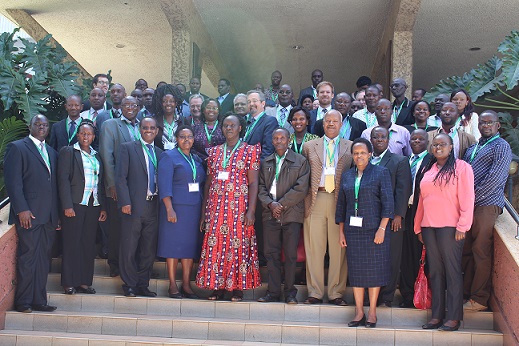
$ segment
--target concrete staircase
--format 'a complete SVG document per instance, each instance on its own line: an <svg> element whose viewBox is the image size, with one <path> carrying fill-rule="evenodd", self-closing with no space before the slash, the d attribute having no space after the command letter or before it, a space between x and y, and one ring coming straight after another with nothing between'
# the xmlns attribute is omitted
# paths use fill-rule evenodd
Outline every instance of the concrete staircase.
<svg viewBox="0 0 519 346"><path fill-rule="evenodd" d="M378 309L378 323L376 329L358 328L347 328L346 323L354 317L354 306L340 307L326 304L289 306L283 303L259 303L255 300L264 295L267 289L266 284L255 290L246 291L243 302L173 299L167 298L168 283L165 263L157 262L153 268L160 278L151 280L149 289L158 293L156 298L127 298L122 296L121 279L108 277L109 269L105 260L96 260L94 281L93 286L98 292L94 295L64 295L60 283L60 259L53 261L48 283L49 304L58 306L58 310L51 313L34 312L30 314L7 312L5 330L0 330L0 346L9 345L123 346L128 345L272 345L400 345L503 345L503 335L493 330L493 312L466 313L461 329L456 332L424 331L420 327L430 319L430 311L382 307ZM297 298L301 303L306 297L306 286L300 286ZM353 305L352 289L348 289L345 299ZM210 292L199 290L192 284L197 294L206 298ZM261 277L266 278L264 269Z"/></svg>

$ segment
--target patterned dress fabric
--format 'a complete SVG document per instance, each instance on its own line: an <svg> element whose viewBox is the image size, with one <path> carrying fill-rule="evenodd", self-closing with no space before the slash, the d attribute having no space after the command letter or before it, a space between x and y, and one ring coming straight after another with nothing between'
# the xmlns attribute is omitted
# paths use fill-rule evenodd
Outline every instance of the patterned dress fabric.
<svg viewBox="0 0 519 346"><path fill-rule="evenodd" d="M261 149L259 145L250 146L243 142L240 147L231 155L227 167L223 169L224 153L223 145L213 147L208 150L208 178L212 176L207 202L205 218L206 226L196 283L198 287L214 290L224 289L228 291L252 289L258 287L261 283L255 231L253 226L245 226L243 222L248 206L248 170L259 170ZM229 178L225 180L218 180L218 172L229 172Z"/></svg>
<svg viewBox="0 0 519 346"><path fill-rule="evenodd" d="M211 147L225 143L225 138L219 125L218 125L211 137L211 143L209 143L204 124L203 122L198 122L193 125L194 139L194 143L193 148L197 155L204 160L208 157L208 151ZM208 127L208 131L210 134L214 127Z"/></svg>

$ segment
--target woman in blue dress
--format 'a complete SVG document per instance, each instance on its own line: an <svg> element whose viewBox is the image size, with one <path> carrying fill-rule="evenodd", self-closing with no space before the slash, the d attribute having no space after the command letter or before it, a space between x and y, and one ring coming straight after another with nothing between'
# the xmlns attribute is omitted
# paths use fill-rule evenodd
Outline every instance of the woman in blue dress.
<svg viewBox="0 0 519 346"><path fill-rule="evenodd" d="M177 148L162 153L158 166L158 173L159 195L161 199L159 215L158 256L166 258L169 280L169 298L198 298L190 286L190 275L193 265L193 259L199 257L199 244L200 234L199 230L203 192L206 175L200 158L191 152L194 141L194 134L192 128L187 125L180 125L175 133ZM179 291L176 282L176 269L180 258L182 268L182 285Z"/></svg>
<svg viewBox="0 0 519 346"><path fill-rule="evenodd" d="M341 179L339 196L337 201L335 221L340 227L339 239L342 247L347 247L348 278L353 290L356 308L354 320L348 323L349 328L364 325L369 328L375 328L377 322L376 311L377 301L381 286L387 285L390 278L390 229L388 225L389 219L394 217L394 202L390 174L386 168L370 164L372 149L371 142L359 137L353 143L351 149L355 167L343 173ZM370 304L367 319L363 308L364 288L368 288Z"/></svg>

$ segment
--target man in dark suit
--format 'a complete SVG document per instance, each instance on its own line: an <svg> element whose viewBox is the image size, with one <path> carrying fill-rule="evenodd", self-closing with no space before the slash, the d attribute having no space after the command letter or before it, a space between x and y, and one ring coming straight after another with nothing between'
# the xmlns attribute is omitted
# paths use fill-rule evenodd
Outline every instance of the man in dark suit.
<svg viewBox="0 0 519 346"><path fill-rule="evenodd" d="M223 78L219 80L218 87L218 92L220 96L217 99L220 105L219 114L224 115L233 110L233 102L235 95L230 94L231 83L228 79Z"/></svg>
<svg viewBox="0 0 519 346"><path fill-rule="evenodd" d="M201 95L204 99L204 100L209 98L208 96L201 93L200 94L201 83L200 78L196 77L192 77L189 83L190 91L186 93L185 97L185 101L189 102L190 97L193 95Z"/></svg>
<svg viewBox="0 0 519 346"><path fill-rule="evenodd" d="M52 147L58 152L62 147L75 144L77 142L76 131L82 119L80 115L82 107L81 98L76 95L70 95L66 100L65 107L68 117L54 124L51 129L49 144Z"/></svg>
<svg viewBox="0 0 519 346"><path fill-rule="evenodd" d="M277 128L278 124L275 118L265 114L265 96L261 91L251 90L247 94L247 100L249 111L249 118L246 133L243 139L247 144L254 145L260 143L262 148L261 159L263 159L273 153L274 149L272 143L272 134L275 128Z"/></svg>
<svg viewBox="0 0 519 346"><path fill-rule="evenodd" d="M105 96L107 95L109 88L110 83L107 75L105 74L97 74L93 77L92 88L99 88L104 91ZM104 102L103 100L103 104L102 108L105 110L108 110L112 108L112 104L111 103L106 101L106 97ZM82 110L85 111L89 110L92 106L89 100L85 100Z"/></svg>
<svg viewBox="0 0 519 346"><path fill-rule="evenodd" d="M322 71L318 69L312 71L311 77L312 83L312 85L308 87L301 90L299 94L298 103L296 104L301 105L302 97L306 95L310 95L311 96L315 99L317 98L317 92L316 88L318 84L322 82L324 76Z"/></svg>
<svg viewBox="0 0 519 346"><path fill-rule="evenodd" d="M389 143L389 132L385 127L377 126L372 129L371 134L371 142L373 146L373 156L370 163L385 167L390 171L394 198L394 218L391 222L391 236L390 243L391 247L390 251L391 255L391 276L389 284L382 289L380 293L380 299L386 306L391 307L398 280L400 268L404 227L404 221L412 188L412 182L408 158L406 157L391 153L388 149Z"/></svg>
<svg viewBox="0 0 519 346"><path fill-rule="evenodd" d="M350 113L351 104L352 100L350 95L346 92L340 92L336 97L334 101L334 109L339 111L341 113L343 120L341 129L340 133L340 137L344 139L348 139L352 141L360 137L362 133L366 128L366 124L362 121L358 119L352 117ZM324 135L323 119L316 121L314 128L314 133L320 137Z"/></svg>
<svg viewBox="0 0 519 346"><path fill-rule="evenodd" d="M102 125L99 152L103 162L105 174L104 175L107 201L108 221L110 226L109 233L109 252L108 263L110 266L110 276L114 277L119 275L119 240L121 228L119 211L117 205L117 199L115 166L118 160L119 150L121 143L132 142L140 138L137 119L138 107L136 100L132 96L123 98L122 105L122 116L119 118L109 119Z"/></svg>
<svg viewBox="0 0 519 346"><path fill-rule="evenodd" d="M50 260L50 255L56 230L59 226L59 213L57 181L57 154L55 150L44 142L49 130L49 124L47 118L42 115L36 115L31 119L29 127L30 135L23 139L12 142L7 145L4 161L4 174L5 184L10 201L9 224L15 224L18 238L17 253L17 281L15 297L16 311L28 313L34 311L54 311L57 307L47 305L47 297L46 286Z"/></svg>
<svg viewBox="0 0 519 346"><path fill-rule="evenodd" d="M393 107L393 117L392 121L398 125L412 125L415 121L413 116L411 113L411 109L413 102L408 99L405 95L408 86L405 80L401 78L395 78L390 85L390 90L395 99L392 105Z"/></svg>
<svg viewBox="0 0 519 346"><path fill-rule="evenodd" d="M291 134L295 132L292 126L287 120L290 112L292 108L293 96L292 89L289 84L285 84L280 87L278 94L278 98L279 104L275 107L270 107L264 111L267 115L275 117L278 123L279 127L284 127Z"/></svg>
<svg viewBox="0 0 519 346"><path fill-rule="evenodd" d="M326 112L332 109L332 103L334 96L334 88L332 83L324 81L317 85L317 95L319 102L319 108L315 109L310 112L310 128L309 132L314 134L314 127L317 120L323 119Z"/></svg>
<svg viewBox="0 0 519 346"><path fill-rule="evenodd" d="M408 231L404 232L402 248L402 259L400 269L400 274L399 289L403 299L399 306L403 308L409 308L414 307L413 301L414 295L414 286L418 273L422 249L422 245L414 232L414 217L416 213L420 191L420 183L423 176L424 169L427 165L433 156L427 152L428 142L428 135L426 131L418 128L411 133L410 145L412 150L412 154L409 160L413 191L408 203L408 207L405 220L405 227Z"/></svg>
<svg viewBox="0 0 519 346"><path fill-rule="evenodd" d="M155 118L144 118L140 123L140 129L141 139L131 142L123 143L120 148L119 158L116 164L116 186L118 198L118 205L122 211L121 223L120 254L119 266L122 279L124 283L123 288L125 296L132 297L139 295L151 297L155 297L156 293L149 290L149 282L152 268L156 253L158 230L158 200L157 177L157 163L162 150L154 146L154 140L159 132Z"/></svg>

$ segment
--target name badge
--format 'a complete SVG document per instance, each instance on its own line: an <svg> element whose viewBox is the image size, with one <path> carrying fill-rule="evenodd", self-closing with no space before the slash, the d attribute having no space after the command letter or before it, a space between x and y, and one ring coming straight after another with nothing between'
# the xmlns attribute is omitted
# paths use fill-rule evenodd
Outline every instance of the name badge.
<svg viewBox="0 0 519 346"><path fill-rule="evenodd" d="M229 172L225 172L222 171L218 172L217 180L218 178L218 180L222 180L224 181L229 179Z"/></svg>
<svg viewBox="0 0 519 346"><path fill-rule="evenodd" d="M166 142L164 145L164 149L167 150L171 150L175 148L175 144L171 142Z"/></svg>
<svg viewBox="0 0 519 346"><path fill-rule="evenodd" d="M335 175L335 171L336 171L335 167L325 167L324 172L325 175Z"/></svg>
<svg viewBox="0 0 519 346"><path fill-rule="evenodd" d="M357 227L362 227L363 218L361 217L351 216L350 219L350 226Z"/></svg>
<svg viewBox="0 0 519 346"><path fill-rule="evenodd" d="M199 183L189 183L188 186L189 192L199 192Z"/></svg>

